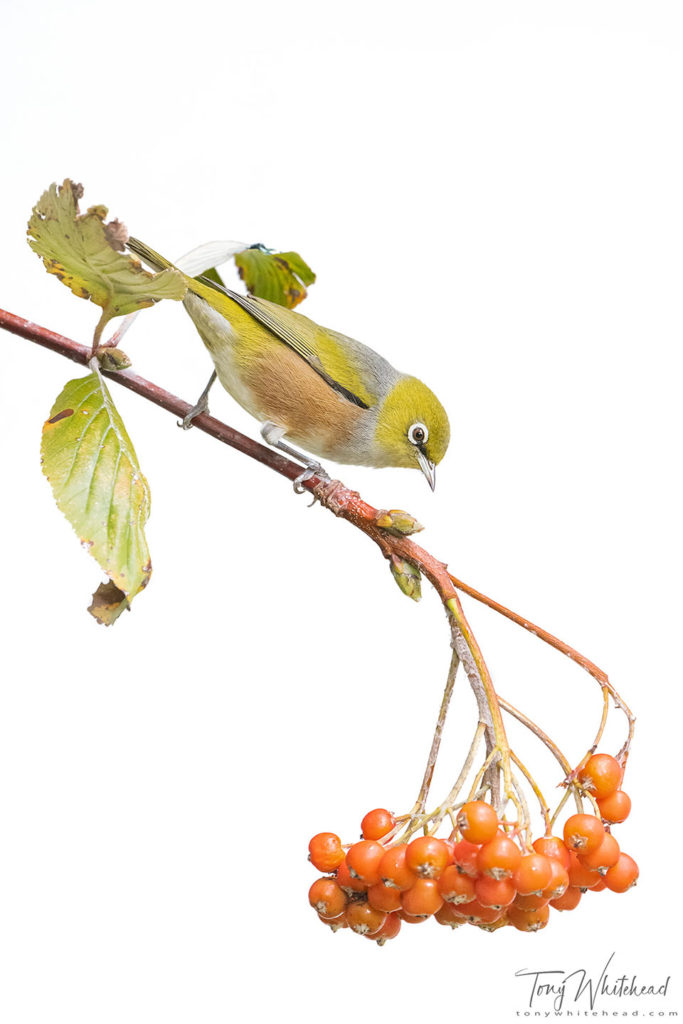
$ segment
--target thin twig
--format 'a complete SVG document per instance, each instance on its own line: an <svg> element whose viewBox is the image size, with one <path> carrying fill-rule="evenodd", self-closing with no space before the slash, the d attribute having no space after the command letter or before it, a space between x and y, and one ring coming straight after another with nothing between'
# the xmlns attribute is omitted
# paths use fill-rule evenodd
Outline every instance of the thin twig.
<svg viewBox="0 0 683 1024"><path fill-rule="evenodd" d="M551 816L549 826L547 830L547 834L550 834L555 823L570 795L571 791L568 787L563 794L555 810Z"/></svg>
<svg viewBox="0 0 683 1024"><path fill-rule="evenodd" d="M514 717L540 739L551 752L562 768L565 775L565 782L571 771L571 766L568 760L554 741L534 722L508 701L499 696L500 707ZM574 782L570 783L576 801L577 811L581 814L583 807L579 787Z"/></svg>
<svg viewBox="0 0 683 1024"><path fill-rule="evenodd" d="M594 742L576 767L567 774L563 784L567 785L574 782L592 755L597 749L605 729L608 717L609 709L609 693L606 687L602 686L603 704L601 718Z"/></svg>
<svg viewBox="0 0 683 1024"><path fill-rule="evenodd" d="M494 748L487 756L477 774L471 786L467 800L468 802L474 799L479 792L484 777L488 769L500 760L500 749Z"/></svg>
<svg viewBox="0 0 683 1024"><path fill-rule="evenodd" d="M514 751L511 751L511 757L513 761L522 772L536 796L539 803L541 812L546 830L546 832L549 826L549 808L540 788L527 768Z"/></svg>
<svg viewBox="0 0 683 1024"><path fill-rule="evenodd" d="M429 791L439 750L446 717L460 660L457 652L453 650L447 679L430 750L421 787L415 807L416 814L420 814L424 812Z"/></svg>
<svg viewBox="0 0 683 1024"><path fill-rule="evenodd" d="M451 580L457 589L514 622L578 664L608 690L614 702L616 708L623 711L628 721L628 738L619 754L624 764L627 758L634 729L635 717L626 703L611 683L606 673L591 661L572 647L546 630L479 591L450 573Z"/></svg>
<svg viewBox="0 0 683 1024"><path fill-rule="evenodd" d="M568 760L556 744L539 726L513 705L499 695L498 699L501 708L507 712L519 721L544 743L552 753L566 774L571 771L571 766Z"/></svg>
<svg viewBox="0 0 683 1024"><path fill-rule="evenodd" d="M511 773L512 790L515 796L511 797L516 809L519 821L518 832L524 831L525 835L524 841L528 851L532 849L530 837L530 828L531 818L528 805L524 793L518 780L515 774Z"/></svg>
<svg viewBox="0 0 683 1024"><path fill-rule="evenodd" d="M479 721L469 751L460 772L447 797L433 815L433 825L438 825L447 813L452 814L455 808L455 802L470 772L486 729L485 723Z"/></svg>

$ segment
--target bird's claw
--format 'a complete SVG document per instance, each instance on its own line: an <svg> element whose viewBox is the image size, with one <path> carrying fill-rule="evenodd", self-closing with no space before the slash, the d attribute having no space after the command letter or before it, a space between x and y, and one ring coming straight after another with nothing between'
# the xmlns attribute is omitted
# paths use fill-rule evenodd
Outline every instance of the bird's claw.
<svg viewBox="0 0 683 1024"><path fill-rule="evenodd" d="M187 430L191 428L194 420L201 413L208 411L208 402L205 400L199 402L194 406L190 410L183 419L177 421L177 427Z"/></svg>
<svg viewBox="0 0 683 1024"><path fill-rule="evenodd" d="M304 484L311 479L315 477L328 483L331 479L323 467L318 462L310 462L302 473L297 476L293 482L293 488L296 494L302 494L306 489ZM314 497L314 505L316 499Z"/></svg>

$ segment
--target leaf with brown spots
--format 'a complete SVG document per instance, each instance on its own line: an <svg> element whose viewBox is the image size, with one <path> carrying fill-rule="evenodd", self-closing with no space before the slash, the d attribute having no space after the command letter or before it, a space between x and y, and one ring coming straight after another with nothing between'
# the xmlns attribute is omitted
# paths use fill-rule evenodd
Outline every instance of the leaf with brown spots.
<svg viewBox="0 0 683 1024"><path fill-rule="evenodd" d="M106 626L112 625L123 611L130 610L130 604L125 594L110 580L105 583L101 583L92 596L92 602L87 611L95 618L97 622Z"/></svg>
<svg viewBox="0 0 683 1024"><path fill-rule="evenodd" d="M108 210L105 206L93 206L84 214L79 213L78 199L82 196L83 188L66 179L60 187L53 183L34 207L28 226L29 245L41 257L48 272L54 274L78 296L92 301L102 307L103 312L95 332L95 342L99 341L102 330L108 320L152 305L164 298L180 300L185 296L186 288L182 275L173 269L154 274L144 269L136 259L119 251L124 248L128 235L124 225L117 220L105 223Z"/></svg>
<svg viewBox="0 0 683 1024"><path fill-rule="evenodd" d="M43 471L50 483L57 504L77 533L83 546L97 561L128 604L147 585L151 572L151 562L144 531L150 508L150 496L147 482L141 471L133 445L101 375L97 370L87 376L69 381L57 399L43 428L41 450ZM122 609L108 612L109 621L113 622ZM106 598L111 600L113 592L107 591Z"/></svg>
<svg viewBox="0 0 683 1024"><path fill-rule="evenodd" d="M315 282L316 275L304 261L299 254L294 252L278 253L269 252L258 246L237 253L234 257L240 276L244 281L250 294L292 309L305 299L307 294L306 286Z"/></svg>

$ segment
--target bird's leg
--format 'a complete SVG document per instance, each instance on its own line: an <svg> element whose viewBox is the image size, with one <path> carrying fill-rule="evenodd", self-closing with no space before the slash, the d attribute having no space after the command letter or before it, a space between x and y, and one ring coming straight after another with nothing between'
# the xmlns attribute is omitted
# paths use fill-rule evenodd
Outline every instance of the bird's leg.
<svg viewBox="0 0 683 1024"><path fill-rule="evenodd" d="M287 430L267 420L261 427L261 434L266 443L282 451L303 463L306 468L293 482L294 490L298 493L302 493L304 483L313 477L317 477L324 481L329 481L330 477L320 463L312 459L305 453L283 441L282 438Z"/></svg>
<svg viewBox="0 0 683 1024"><path fill-rule="evenodd" d="M178 421L178 426L185 430L191 428L192 422L196 416L203 412L208 412L208 395L217 377L215 369L207 384L196 403L181 421Z"/></svg>

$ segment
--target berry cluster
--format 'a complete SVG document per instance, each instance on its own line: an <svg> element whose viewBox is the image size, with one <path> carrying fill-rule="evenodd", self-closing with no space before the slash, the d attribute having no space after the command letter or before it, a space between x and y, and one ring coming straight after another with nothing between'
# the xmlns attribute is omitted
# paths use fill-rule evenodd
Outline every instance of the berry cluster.
<svg viewBox="0 0 683 1024"><path fill-rule="evenodd" d="M393 815L383 808L368 812L361 824L363 838L345 851L337 834L321 832L309 843L309 859L316 868L327 874L313 883L308 896L321 921L333 929L348 928L382 944L399 933L402 923L418 924L433 916L439 924L455 927L468 923L492 931L509 924L521 931L537 931L547 925L551 910L574 910L586 890L624 892L637 882L638 868L634 860L622 851L608 829L611 823L624 821L630 809L630 799L620 788L622 765L608 754L594 754L579 774L580 785L595 796L604 820L592 814L574 814L565 821L563 838L547 835L526 846L510 823L500 821L492 805L478 799L464 803L457 815L457 828L448 840L424 834L407 842L396 836L399 826Z"/></svg>

